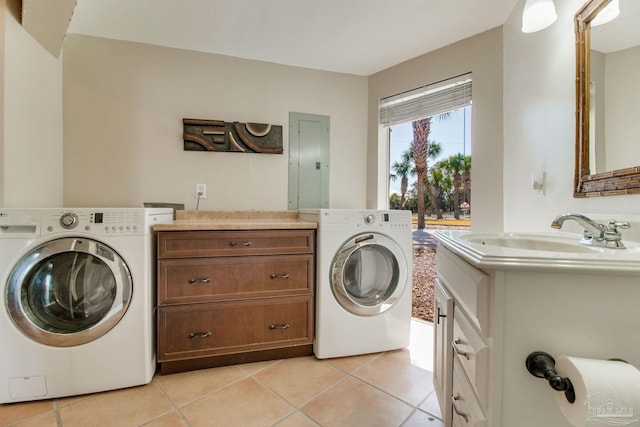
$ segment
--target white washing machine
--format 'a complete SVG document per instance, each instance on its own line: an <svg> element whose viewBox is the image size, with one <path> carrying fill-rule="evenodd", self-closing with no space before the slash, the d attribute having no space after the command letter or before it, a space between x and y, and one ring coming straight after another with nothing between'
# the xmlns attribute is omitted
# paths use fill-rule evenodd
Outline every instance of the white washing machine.
<svg viewBox="0 0 640 427"><path fill-rule="evenodd" d="M0 209L0 282L3 286L0 313L0 403L19 402L97 392L145 384L152 379L156 368L154 334L154 249L152 224L172 221L173 209L115 208L60 208L56 209Z"/></svg>
<svg viewBox="0 0 640 427"><path fill-rule="evenodd" d="M412 296L412 236L411 215L410 211L386 210L354 210L320 209L316 210L300 210L300 219L317 223L317 253L316 310L314 354L321 359L378 352L407 347L409 342Z"/></svg>

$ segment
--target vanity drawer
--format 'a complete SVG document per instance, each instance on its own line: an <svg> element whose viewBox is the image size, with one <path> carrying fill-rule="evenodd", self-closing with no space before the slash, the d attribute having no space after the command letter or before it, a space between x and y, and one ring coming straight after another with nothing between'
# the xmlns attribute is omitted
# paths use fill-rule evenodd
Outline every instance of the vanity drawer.
<svg viewBox="0 0 640 427"><path fill-rule="evenodd" d="M440 280L444 282L445 286L451 291L456 301L471 318L472 322L479 328L482 333L488 333L489 329L489 276L480 270L474 267L462 260L443 246L439 244L437 252L437 267Z"/></svg>
<svg viewBox="0 0 640 427"><path fill-rule="evenodd" d="M219 301L262 297L308 295L313 293L314 258L312 254L288 255L181 259L159 259L158 264L158 305L170 304Z"/></svg>
<svg viewBox="0 0 640 427"><path fill-rule="evenodd" d="M158 308L158 362L164 362L267 349L312 344L312 296L301 297L279 298L233 302L211 303L164 307Z"/></svg>
<svg viewBox="0 0 640 427"><path fill-rule="evenodd" d="M182 231L162 232L158 233L158 258L169 258L261 255L272 254L286 254L313 253L315 248L314 230L259 230L257 231Z"/></svg>
<svg viewBox="0 0 640 427"><path fill-rule="evenodd" d="M459 359L455 358L453 365L452 417L452 425L458 427L487 427L487 421L486 416L479 401L460 364Z"/></svg>
<svg viewBox="0 0 640 427"><path fill-rule="evenodd" d="M458 307L454 307L453 339L451 344L453 348L454 357L459 363L475 393L479 396L481 405L486 409L488 408L489 383L490 375L489 370L490 362L489 364L490 349L485 339L480 335L467 317L462 312Z"/></svg>

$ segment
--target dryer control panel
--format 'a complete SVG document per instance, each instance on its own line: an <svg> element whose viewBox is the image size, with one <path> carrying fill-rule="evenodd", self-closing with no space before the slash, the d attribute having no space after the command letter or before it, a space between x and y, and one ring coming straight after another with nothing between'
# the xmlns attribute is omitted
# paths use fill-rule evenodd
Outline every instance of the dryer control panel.
<svg viewBox="0 0 640 427"><path fill-rule="evenodd" d="M88 233L97 236L132 235L138 235L147 233L144 209L118 209L114 208L80 209L49 209L42 212L42 235L76 231L80 233Z"/></svg>

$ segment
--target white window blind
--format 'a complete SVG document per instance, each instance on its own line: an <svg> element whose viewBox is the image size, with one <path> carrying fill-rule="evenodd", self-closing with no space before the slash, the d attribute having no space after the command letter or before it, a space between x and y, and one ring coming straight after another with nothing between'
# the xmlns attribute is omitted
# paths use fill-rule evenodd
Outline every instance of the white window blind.
<svg viewBox="0 0 640 427"><path fill-rule="evenodd" d="M390 126L444 113L468 106L472 104L472 77L470 72L459 76L388 97L380 99L380 123L384 126Z"/></svg>

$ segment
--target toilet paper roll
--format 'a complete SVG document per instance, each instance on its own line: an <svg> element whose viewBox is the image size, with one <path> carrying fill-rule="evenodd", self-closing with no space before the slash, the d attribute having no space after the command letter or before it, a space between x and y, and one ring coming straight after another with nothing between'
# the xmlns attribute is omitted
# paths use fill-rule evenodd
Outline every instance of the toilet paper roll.
<svg viewBox="0 0 640 427"><path fill-rule="evenodd" d="M640 427L640 370L630 364L620 361L615 361L579 358L568 356L560 356L556 362L556 372L563 377L568 377L572 383L575 393L575 402L570 404L563 393L556 393L556 400L562 413L572 426L579 427L604 427L608 425Z"/></svg>

